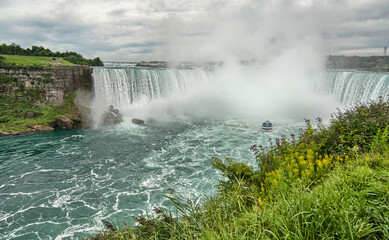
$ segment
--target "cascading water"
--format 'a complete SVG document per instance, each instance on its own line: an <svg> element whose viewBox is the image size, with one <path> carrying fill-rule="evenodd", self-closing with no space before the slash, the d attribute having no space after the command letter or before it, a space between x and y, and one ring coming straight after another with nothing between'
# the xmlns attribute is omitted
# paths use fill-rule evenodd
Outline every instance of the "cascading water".
<svg viewBox="0 0 389 240"><path fill-rule="evenodd" d="M318 77L316 84L316 89L320 92L330 94L336 96L342 104L347 105L354 104L358 102L365 103L371 101L378 101L380 96L386 99L389 95L389 74L387 73L352 72L336 71L325 71Z"/></svg>
<svg viewBox="0 0 389 240"><path fill-rule="evenodd" d="M207 81L211 78L212 73L213 72L197 68L198 69L153 69L131 68L95 68L93 74L95 90L95 94L97 98L101 98L105 100L107 104L112 104L116 106L123 106L128 105L142 101L146 98L148 100L173 97L177 95L183 94L195 84L203 83Z"/></svg>
<svg viewBox="0 0 389 240"><path fill-rule="evenodd" d="M120 110L125 117L146 118L158 118L158 120L169 118L178 112L183 113L188 113L197 106L187 106L180 108L179 104L185 101L185 97L192 95L196 92L202 92L202 87L205 88L214 82L215 71L210 71L202 68L190 69L152 69L129 67L131 68L101 68L94 68L93 74L95 97L95 101L92 108L96 126L99 126L102 115L109 105L112 105Z"/></svg>
<svg viewBox="0 0 389 240"><path fill-rule="evenodd" d="M246 117L250 115L259 118L286 119L284 118L299 119L305 117L314 118L318 116L328 115L338 107L353 104L360 102L377 101L380 96L385 97L389 96L389 74L379 73L324 71L318 74L302 74L297 78L292 78L287 74L267 73L261 69L245 68L239 72L227 72L220 68L208 69L203 68L185 69L144 69L132 67L128 68L95 68L93 73L96 97L99 101L98 107L112 105L119 108L129 115L146 117L153 114L170 109L183 112L189 112L194 115L201 111L205 112L207 116L223 116ZM269 83L268 79L273 79Z"/></svg>

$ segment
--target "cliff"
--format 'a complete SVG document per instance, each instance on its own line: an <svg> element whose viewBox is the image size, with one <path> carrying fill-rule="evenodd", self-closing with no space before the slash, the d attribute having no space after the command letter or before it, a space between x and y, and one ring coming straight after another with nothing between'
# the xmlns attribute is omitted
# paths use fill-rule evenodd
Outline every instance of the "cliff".
<svg viewBox="0 0 389 240"><path fill-rule="evenodd" d="M75 92L83 92L84 94L91 95L93 85L91 73L92 69L88 67L72 67L70 68L53 68L34 70L21 69L15 70L10 70L0 69L0 103L2 106L0 109L0 135L10 135L34 131L45 131L57 129L71 129L89 126L88 117L89 109L80 105L75 103L76 96Z"/></svg>
<svg viewBox="0 0 389 240"><path fill-rule="evenodd" d="M3 92L10 94L14 92L23 85L24 88L39 89L42 91L42 96L45 100L55 105L62 103L66 93L73 92L80 89L91 91L93 85L91 73L92 69L88 67L72 67L70 68L57 68L37 70L28 70L24 69L20 70L10 70L0 69L0 83L2 87L0 87L0 93Z"/></svg>

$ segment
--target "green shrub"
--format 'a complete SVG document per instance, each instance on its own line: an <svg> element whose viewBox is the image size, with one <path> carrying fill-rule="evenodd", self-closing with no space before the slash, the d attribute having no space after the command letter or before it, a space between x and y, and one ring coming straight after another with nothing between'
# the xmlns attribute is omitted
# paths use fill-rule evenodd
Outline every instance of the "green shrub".
<svg viewBox="0 0 389 240"><path fill-rule="evenodd" d="M371 146L371 148L372 152L377 153L382 153L388 150L388 128L387 126L383 132L381 132L381 129L378 129L376 136L374 136Z"/></svg>
<svg viewBox="0 0 389 240"><path fill-rule="evenodd" d="M317 144L320 154L331 154L336 155L345 154L349 154L357 147L361 152L365 152L369 150L374 137L379 129L385 129L388 124L389 114L389 102L380 98L378 102L373 102L366 104L359 104L356 106L348 108L342 111L338 110L332 117L331 123L328 127L320 129L314 134L305 133L302 137L301 142L313 142Z"/></svg>
<svg viewBox="0 0 389 240"><path fill-rule="evenodd" d="M230 186L231 186L235 183L240 182L244 182L249 186L254 182L256 178L255 171L253 170L253 166L249 166L248 164L234 161L227 157L225 158L226 162L225 163L217 158L213 157L213 162L211 163L214 168L222 171L222 175L228 179L223 179L219 180L219 189L223 191L228 191Z"/></svg>

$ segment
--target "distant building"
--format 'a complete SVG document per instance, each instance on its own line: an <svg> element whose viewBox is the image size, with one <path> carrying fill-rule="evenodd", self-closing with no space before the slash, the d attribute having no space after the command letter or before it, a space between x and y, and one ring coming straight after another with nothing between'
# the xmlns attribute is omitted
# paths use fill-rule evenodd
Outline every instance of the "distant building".
<svg viewBox="0 0 389 240"><path fill-rule="evenodd" d="M386 56L387 50L387 46L384 47L383 55Z"/></svg>

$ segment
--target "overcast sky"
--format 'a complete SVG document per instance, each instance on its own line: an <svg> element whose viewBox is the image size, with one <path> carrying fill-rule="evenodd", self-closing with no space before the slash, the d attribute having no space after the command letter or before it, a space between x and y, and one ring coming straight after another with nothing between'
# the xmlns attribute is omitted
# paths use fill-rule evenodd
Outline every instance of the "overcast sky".
<svg viewBox="0 0 389 240"><path fill-rule="evenodd" d="M247 59L264 58L281 52L298 44L308 44L326 54L365 55L382 55L384 46L389 44L389 0L351 0L347 1L337 0L81 0L0 0L0 42L8 44L16 43L25 48L35 44L49 48L53 51L76 51L89 58L100 56L104 61L177 60L221 60L227 58Z"/></svg>

